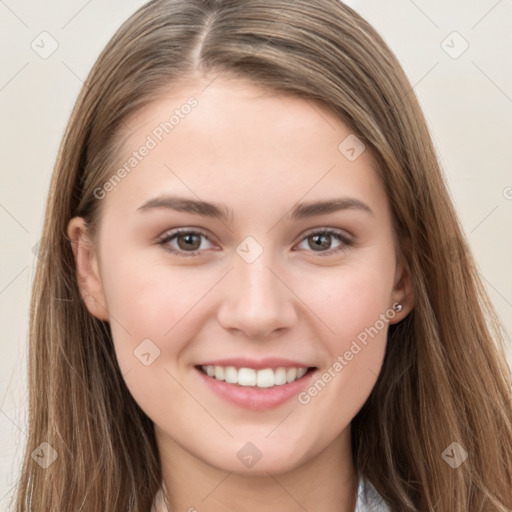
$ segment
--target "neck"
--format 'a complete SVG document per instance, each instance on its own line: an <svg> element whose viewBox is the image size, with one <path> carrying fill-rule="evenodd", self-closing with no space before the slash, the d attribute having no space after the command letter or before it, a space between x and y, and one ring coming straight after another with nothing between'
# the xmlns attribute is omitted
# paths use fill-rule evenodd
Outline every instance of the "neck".
<svg viewBox="0 0 512 512"><path fill-rule="evenodd" d="M265 472L261 474L248 476L222 470L206 463L185 450L160 431L156 431L162 465L164 489L168 502L169 512L182 511L197 512L206 508L211 512L230 512L234 510L242 510L246 512L255 512L270 507L285 512L318 512L328 510L339 512L354 512L355 507L358 482L353 464L350 440L350 428L348 426L332 444L312 458L289 471L278 473Z"/></svg>

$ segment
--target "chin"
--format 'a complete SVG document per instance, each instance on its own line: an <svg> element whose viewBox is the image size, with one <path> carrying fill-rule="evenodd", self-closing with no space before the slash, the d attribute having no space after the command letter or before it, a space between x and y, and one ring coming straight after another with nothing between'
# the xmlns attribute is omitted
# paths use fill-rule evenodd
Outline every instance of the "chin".
<svg viewBox="0 0 512 512"><path fill-rule="evenodd" d="M261 439L261 441L241 443L235 440L235 447L221 447L213 453L208 453L208 458L203 460L212 466L220 470L244 476L268 476L268 473L274 474L285 473L295 469L305 462L307 455L303 447L298 451L296 445L291 442L287 445L280 440L273 441ZM204 453L195 455L200 458L204 458Z"/></svg>

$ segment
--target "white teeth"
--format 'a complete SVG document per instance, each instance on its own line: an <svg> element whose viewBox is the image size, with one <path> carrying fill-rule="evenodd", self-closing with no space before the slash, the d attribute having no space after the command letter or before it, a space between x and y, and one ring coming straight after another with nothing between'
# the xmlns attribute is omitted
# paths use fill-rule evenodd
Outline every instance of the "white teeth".
<svg viewBox="0 0 512 512"><path fill-rule="evenodd" d="M225 381L229 383L237 383L238 381L238 373L235 367L231 366L225 368L224 373Z"/></svg>
<svg viewBox="0 0 512 512"><path fill-rule="evenodd" d="M265 388L274 386L274 371L271 369L258 370L257 375L256 386Z"/></svg>
<svg viewBox="0 0 512 512"><path fill-rule="evenodd" d="M287 384L286 375L286 369L281 367L282 368L277 368L274 373L274 384L277 385Z"/></svg>
<svg viewBox="0 0 512 512"><path fill-rule="evenodd" d="M228 383L244 386L255 386L261 388L267 388L281 385L292 382L301 378L308 372L306 367L289 368L279 367L275 369L269 368L258 370L244 367L237 369L233 366L221 367L223 366L201 366L202 370L210 377L220 380L224 380Z"/></svg>
<svg viewBox="0 0 512 512"><path fill-rule="evenodd" d="M297 379L302 378L300 377L304 376L307 371L307 368L298 368L297 373Z"/></svg>
<svg viewBox="0 0 512 512"><path fill-rule="evenodd" d="M238 384L245 386L256 386L256 371L252 369L246 368L240 368L238 372Z"/></svg>
<svg viewBox="0 0 512 512"><path fill-rule="evenodd" d="M288 367L286 376L287 382L287 383L294 382L292 381L296 380L297 374L297 369L295 368L289 368Z"/></svg>

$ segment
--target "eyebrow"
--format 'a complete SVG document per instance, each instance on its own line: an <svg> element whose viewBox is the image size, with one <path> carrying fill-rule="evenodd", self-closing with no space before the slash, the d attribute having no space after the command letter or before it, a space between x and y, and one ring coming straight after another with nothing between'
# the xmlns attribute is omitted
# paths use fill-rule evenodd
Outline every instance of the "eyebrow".
<svg viewBox="0 0 512 512"><path fill-rule="evenodd" d="M149 200L139 207L136 211L144 212L156 209L170 209L175 211L196 214L202 216L220 219L226 221L233 218L233 212L224 205L203 201L173 196L160 196ZM334 199L305 203L298 203L291 212L286 217L291 220L298 220L331 213L344 210L357 210L365 212L375 217L374 213L367 204L358 199L350 197L343 197Z"/></svg>

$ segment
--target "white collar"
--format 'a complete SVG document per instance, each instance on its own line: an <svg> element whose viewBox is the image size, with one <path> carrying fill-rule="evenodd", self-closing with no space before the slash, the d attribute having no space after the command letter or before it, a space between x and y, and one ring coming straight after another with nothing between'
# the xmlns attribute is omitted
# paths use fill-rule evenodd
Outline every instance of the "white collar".
<svg viewBox="0 0 512 512"><path fill-rule="evenodd" d="M367 480L360 479L358 486L358 495L355 510L355 512L390 512L390 509L386 503L371 483ZM364 493L366 488L367 494Z"/></svg>

